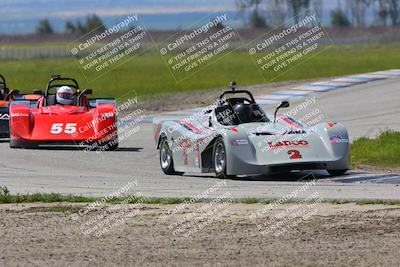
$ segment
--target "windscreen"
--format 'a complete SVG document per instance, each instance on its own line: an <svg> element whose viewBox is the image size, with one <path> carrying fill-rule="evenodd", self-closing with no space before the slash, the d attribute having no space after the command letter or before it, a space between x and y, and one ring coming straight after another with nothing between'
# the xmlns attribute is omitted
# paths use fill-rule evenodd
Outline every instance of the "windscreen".
<svg viewBox="0 0 400 267"><path fill-rule="evenodd" d="M242 103L238 103L232 106L228 105L221 106L216 109L216 114L218 122L225 126L244 124L242 123L263 122L268 122L270 121L261 108L256 104L252 103L248 104Z"/></svg>
<svg viewBox="0 0 400 267"><path fill-rule="evenodd" d="M256 104L249 104L239 103L241 104L236 104L233 108L234 114L236 118L235 124L239 124L257 122L268 122L270 121L265 114L261 108Z"/></svg>

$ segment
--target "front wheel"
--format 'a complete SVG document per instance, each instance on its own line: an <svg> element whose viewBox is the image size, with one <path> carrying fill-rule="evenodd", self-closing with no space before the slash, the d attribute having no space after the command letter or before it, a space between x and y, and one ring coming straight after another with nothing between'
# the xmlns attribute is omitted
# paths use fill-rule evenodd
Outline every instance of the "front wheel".
<svg viewBox="0 0 400 267"><path fill-rule="evenodd" d="M114 139L106 144L106 149L104 150L109 151L114 151L118 149L119 143L118 138Z"/></svg>
<svg viewBox="0 0 400 267"><path fill-rule="evenodd" d="M12 139L11 138L9 142L10 148L22 148L22 144L18 141Z"/></svg>
<svg viewBox="0 0 400 267"><path fill-rule="evenodd" d="M32 149L36 149L38 148L38 144L34 142L24 141L19 141L11 139L10 140L9 142L10 148L19 148Z"/></svg>
<svg viewBox="0 0 400 267"><path fill-rule="evenodd" d="M160 161L160 165L163 171L166 175L182 175L183 173L175 171L174 166L172 154L172 152L169 146L167 138L163 138L160 143L160 155L159 153Z"/></svg>
<svg viewBox="0 0 400 267"><path fill-rule="evenodd" d="M224 143L222 138L220 136L216 141L214 145L213 152L213 161L214 171L217 177L220 178L228 178L228 176L226 172L226 151Z"/></svg>

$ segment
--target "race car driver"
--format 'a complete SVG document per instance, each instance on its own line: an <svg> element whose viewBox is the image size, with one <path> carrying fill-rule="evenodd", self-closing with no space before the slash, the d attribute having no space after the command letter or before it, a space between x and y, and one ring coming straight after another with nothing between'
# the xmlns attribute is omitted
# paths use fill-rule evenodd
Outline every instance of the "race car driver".
<svg viewBox="0 0 400 267"><path fill-rule="evenodd" d="M57 90L56 97L57 103L60 105L71 105L73 101L73 90L68 86L62 86Z"/></svg>
<svg viewBox="0 0 400 267"><path fill-rule="evenodd" d="M232 108L237 119L236 125L237 124L255 122L269 122L269 120L265 115L263 111L261 110L257 104L252 104L236 103Z"/></svg>

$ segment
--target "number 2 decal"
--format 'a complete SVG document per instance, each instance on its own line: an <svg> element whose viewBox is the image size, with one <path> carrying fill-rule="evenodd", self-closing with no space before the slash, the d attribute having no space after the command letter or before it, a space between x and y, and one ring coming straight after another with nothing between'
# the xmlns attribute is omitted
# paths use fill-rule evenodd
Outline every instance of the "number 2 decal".
<svg viewBox="0 0 400 267"><path fill-rule="evenodd" d="M65 128L63 123L54 123L51 128L50 132L53 134L60 134L63 132L66 134L73 134L76 132L76 128L77 124L75 123L66 123Z"/></svg>
<svg viewBox="0 0 400 267"><path fill-rule="evenodd" d="M289 155L290 155L290 159L301 159L302 157L302 156L298 150L290 150L286 153Z"/></svg>

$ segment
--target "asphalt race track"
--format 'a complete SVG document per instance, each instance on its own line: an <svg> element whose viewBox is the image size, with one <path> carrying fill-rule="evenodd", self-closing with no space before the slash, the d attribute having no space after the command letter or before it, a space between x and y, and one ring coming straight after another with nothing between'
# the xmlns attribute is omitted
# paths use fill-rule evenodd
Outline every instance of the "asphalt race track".
<svg viewBox="0 0 400 267"><path fill-rule="evenodd" d="M145 197L189 197L200 193L221 181L210 175L190 176L165 176L160 169L158 159L158 152L153 146L151 123L142 123L140 127L140 131L121 143L119 151L98 153L94 152L85 152L71 148L58 147L54 148L28 150L10 149L7 140L0 142L0 184L8 187L12 193L57 193L94 196L103 196L111 193L133 180L137 181L137 190L143 193ZM278 198L298 188L303 183L297 181L307 175L306 179L318 178L317 184L313 190L318 191L321 198L330 199L364 200L369 199L400 200L400 176L386 173L365 173L352 171L348 175L332 178L324 172L308 173L310 172L297 173L281 177L243 177L236 180L227 180L226 185L213 195L209 194L210 198L227 191L235 198ZM317 95L318 104L328 119L342 122L347 126L351 139L361 136L374 136L384 129L392 129L400 131L400 78L391 78L358 85Z"/></svg>

